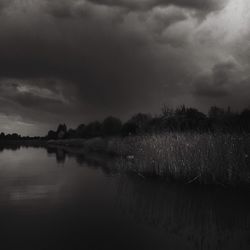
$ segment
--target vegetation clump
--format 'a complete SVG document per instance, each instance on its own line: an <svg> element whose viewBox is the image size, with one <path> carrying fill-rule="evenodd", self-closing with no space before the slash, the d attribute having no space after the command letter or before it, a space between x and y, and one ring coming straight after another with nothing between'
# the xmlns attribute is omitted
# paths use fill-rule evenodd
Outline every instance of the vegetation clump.
<svg viewBox="0 0 250 250"><path fill-rule="evenodd" d="M203 134L191 133L181 133L172 132L159 135L147 135L113 139L109 149L114 151L121 155L134 156L129 158L122 158L122 166L126 169L128 166L141 175L154 177L162 177L175 180L180 180L186 183L191 183L227 185L235 185L250 184L250 135L240 135L204 133Z"/></svg>

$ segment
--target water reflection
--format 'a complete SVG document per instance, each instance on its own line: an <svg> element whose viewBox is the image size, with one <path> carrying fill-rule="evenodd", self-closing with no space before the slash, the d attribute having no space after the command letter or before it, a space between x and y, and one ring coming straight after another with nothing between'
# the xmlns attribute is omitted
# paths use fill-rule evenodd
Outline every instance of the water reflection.
<svg viewBox="0 0 250 250"><path fill-rule="evenodd" d="M145 223L146 222L153 226L161 227L166 231L179 237L184 241L192 245L192 249L249 249L250 245L250 212L249 195L225 190L211 189L199 189L195 187L188 187L172 185L166 185L158 183L153 183L149 184L148 181L129 178L120 181L118 198L120 210L129 215L135 220Z"/></svg>
<svg viewBox="0 0 250 250"><path fill-rule="evenodd" d="M146 180L135 176L121 175L117 186L117 208L124 216L128 216L139 223L145 223L153 227L160 228L172 235L180 239L193 249L202 249L206 250L213 249L249 249L250 245L250 206L249 193L246 191L228 190L220 188L208 188L202 187L168 184L161 182ZM101 167L105 173L110 174L116 172L114 166L115 164L119 165L117 159L95 158L91 160L90 156L86 156L82 154L67 153L64 149L64 157L74 157L79 164L84 164L88 163L88 166L94 166ZM62 154L59 149L55 149L54 153L57 157Z"/></svg>
<svg viewBox="0 0 250 250"><path fill-rule="evenodd" d="M49 147L48 146L47 151L48 156L52 156L51 155L56 157L57 164L58 163L65 163L66 157L66 151L60 148L51 148Z"/></svg>
<svg viewBox="0 0 250 250"><path fill-rule="evenodd" d="M76 161L79 166L83 166L96 169L96 168L100 168L105 174L110 175L118 173L121 166L121 164L119 158L109 156L109 155L97 153L84 153L75 149L56 147L47 147L46 149L49 157L55 157L58 164L63 164L68 159L73 159Z"/></svg>
<svg viewBox="0 0 250 250"><path fill-rule="evenodd" d="M108 157L104 155L84 154L65 149L44 149L22 148L17 151L4 150L0 155L0 236L3 249L99 249L135 249L139 250L186 249L198 250L231 249L250 249L250 209L249 192L244 192L214 188L203 188L195 186L168 184L163 182L144 179L134 175L122 174L117 170L121 164L118 159Z"/></svg>
<svg viewBox="0 0 250 250"><path fill-rule="evenodd" d="M57 191L57 188L59 188L55 185L26 185L28 186L20 187L13 187L11 191L10 192L10 196L9 196L11 201L29 200L40 199L44 198L49 195L49 193Z"/></svg>
<svg viewBox="0 0 250 250"><path fill-rule="evenodd" d="M2 145L0 143L0 152L3 152L5 150L10 150L15 151L21 148L21 146L20 145L10 144L4 145L6 144Z"/></svg>

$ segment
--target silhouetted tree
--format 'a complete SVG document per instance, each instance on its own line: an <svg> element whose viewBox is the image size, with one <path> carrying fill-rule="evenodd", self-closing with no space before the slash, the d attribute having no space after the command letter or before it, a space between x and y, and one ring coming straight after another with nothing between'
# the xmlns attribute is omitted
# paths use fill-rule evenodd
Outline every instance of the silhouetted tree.
<svg viewBox="0 0 250 250"><path fill-rule="evenodd" d="M160 131L177 131L194 130L203 131L208 129L207 123L207 119L206 115L196 109L192 108L188 108L183 105L182 105L174 111L165 107L162 110L162 114L161 119L157 122L161 123L161 127L159 125Z"/></svg>
<svg viewBox="0 0 250 250"><path fill-rule="evenodd" d="M208 131L215 132L237 133L242 132L250 132L250 109L243 110L240 114L232 111L230 107L224 109L214 106L211 107L207 115L194 108L190 108L183 105L174 110L163 106L162 113L158 116L153 117L149 114L139 113L134 116L122 125L122 122L117 118L111 116L106 118L101 124L99 121L92 122L86 125L84 124L79 125L75 130L71 128L68 132L65 124L60 124L58 127L56 132L51 130L45 138L47 139L74 138L90 138L104 136L124 136L148 133L160 133L170 131L185 131L204 132ZM16 134L12 135L4 135L2 132L0 139L5 140L15 140L22 137ZM27 139L23 137L22 139Z"/></svg>
<svg viewBox="0 0 250 250"><path fill-rule="evenodd" d="M152 119L151 115L142 113L139 113L135 115L127 122L130 124L135 124L132 126L136 127L136 132L137 134L142 133L148 132L149 130L149 124Z"/></svg>
<svg viewBox="0 0 250 250"><path fill-rule="evenodd" d="M241 130L240 119L239 114L231 111L231 109L229 106L226 111L224 109L223 109L215 106L211 107L208 113L208 117L209 119L208 123L209 123L210 130L214 132L218 131L223 132L236 132Z"/></svg>
<svg viewBox="0 0 250 250"><path fill-rule="evenodd" d="M81 124L77 127L76 132L76 134L78 138L85 138L86 136L86 125L85 124Z"/></svg>
<svg viewBox="0 0 250 250"><path fill-rule="evenodd" d="M78 136L78 135L76 131L77 130L71 129L70 129L67 131L66 138L70 139L77 138L81 138L79 137Z"/></svg>
<svg viewBox="0 0 250 250"><path fill-rule="evenodd" d="M137 126L135 123L129 122L127 122L123 124L121 131L121 135L124 136L135 135L137 132L138 127Z"/></svg>
<svg viewBox="0 0 250 250"><path fill-rule="evenodd" d="M105 136L112 136L119 135L121 132L122 126L122 122L117 118L110 116L105 119L102 124L102 134Z"/></svg>
<svg viewBox="0 0 250 250"><path fill-rule="evenodd" d="M165 105L163 105L162 110L162 116L161 117L165 118L163 119L168 119L173 117L174 115L174 110L170 108Z"/></svg>
<svg viewBox="0 0 250 250"><path fill-rule="evenodd" d="M48 136L46 136L48 140L52 140L57 139L57 133L55 131L51 130L50 130L47 135Z"/></svg>
<svg viewBox="0 0 250 250"><path fill-rule="evenodd" d="M217 120L222 118L224 115L225 111L221 108L214 106L212 106L209 111L208 113L208 117L211 119Z"/></svg>
<svg viewBox="0 0 250 250"><path fill-rule="evenodd" d="M85 137L87 138L100 137L102 134L102 126L100 122L96 121L91 123L90 123L86 126L85 133Z"/></svg>
<svg viewBox="0 0 250 250"><path fill-rule="evenodd" d="M0 138L1 140L5 139L5 134L3 133L0 134Z"/></svg>
<svg viewBox="0 0 250 250"><path fill-rule="evenodd" d="M67 131L67 126L64 124L60 124L57 129L56 135L57 133L57 139L64 139L66 137Z"/></svg>
<svg viewBox="0 0 250 250"><path fill-rule="evenodd" d="M192 108L187 108L185 114L185 121L186 119L185 125L185 129L188 130L188 129L193 130L202 130L207 129L206 123L206 119L207 119L206 115L196 109Z"/></svg>
<svg viewBox="0 0 250 250"><path fill-rule="evenodd" d="M241 112L240 116L239 120L240 118L241 127L244 132L250 132L250 109L245 109Z"/></svg>

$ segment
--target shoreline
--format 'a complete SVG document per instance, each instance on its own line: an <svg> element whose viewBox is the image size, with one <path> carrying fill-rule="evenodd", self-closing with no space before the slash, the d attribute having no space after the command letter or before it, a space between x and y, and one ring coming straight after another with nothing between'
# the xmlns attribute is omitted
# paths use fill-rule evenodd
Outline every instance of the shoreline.
<svg viewBox="0 0 250 250"><path fill-rule="evenodd" d="M69 153L86 155L92 152L101 155L113 156L114 167L119 171L133 172L144 178L150 177L189 184L211 185L227 187L250 186L250 135L211 134L169 133L160 135L151 135L124 137L81 139L72 139L54 140L46 141L42 140L20 141L13 141L8 143L0 142L0 146L5 147L15 147L24 146L52 148L59 148Z"/></svg>

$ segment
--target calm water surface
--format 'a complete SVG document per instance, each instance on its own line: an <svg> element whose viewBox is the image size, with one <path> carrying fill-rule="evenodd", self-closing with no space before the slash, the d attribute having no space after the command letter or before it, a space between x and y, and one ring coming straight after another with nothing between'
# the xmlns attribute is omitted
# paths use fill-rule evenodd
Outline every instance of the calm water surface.
<svg viewBox="0 0 250 250"><path fill-rule="evenodd" d="M207 249L250 249L250 192L242 193L243 192L218 189L211 189L207 190L185 185L172 185L117 173L112 170L112 158L108 164L99 164L94 160L88 160L83 155L68 155L62 150L55 151L33 148L22 148L17 150L3 150L0 154L0 247L4 250L66 249L70 250L123 249L151 250L176 249L194 250Z"/></svg>

